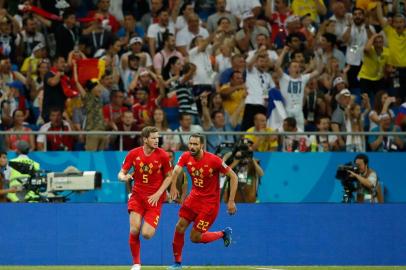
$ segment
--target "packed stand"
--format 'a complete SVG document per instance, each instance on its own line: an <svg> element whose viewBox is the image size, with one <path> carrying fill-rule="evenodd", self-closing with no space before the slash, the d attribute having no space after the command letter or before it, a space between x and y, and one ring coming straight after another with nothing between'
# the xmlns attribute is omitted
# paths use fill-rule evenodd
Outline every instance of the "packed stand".
<svg viewBox="0 0 406 270"><path fill-rule="evenodd" d="M223 132L244 130L251 149L256 151L313 152L342 151L404 151L406 136L322 135L313 136L297 135L277 136L278 132L319 131L323 132L406 131L406 36L404 15L406 8L402 1L340 0L211 0L201 1L163 0L115 1L105 0L83 1L50 0L28 1L0 1L0 51L1 129L13 131L139 131L147 125L153 125L163 132L193 132L210 131L219 133L207 136L207 149L212 152L222 151L221 147L236 144L240 138ZM15 150L18 141L27 141L31 150L63 151L68 150L128 150L140 144L140 138L134 135L114 136L96 135L74 136L48 134L35 136L27 135L1 135L2 149ZM185 150L189 136L169 134L161 137L161 146L168 150ZM265 136L250 134L252 132L270 132Z"/></svg>

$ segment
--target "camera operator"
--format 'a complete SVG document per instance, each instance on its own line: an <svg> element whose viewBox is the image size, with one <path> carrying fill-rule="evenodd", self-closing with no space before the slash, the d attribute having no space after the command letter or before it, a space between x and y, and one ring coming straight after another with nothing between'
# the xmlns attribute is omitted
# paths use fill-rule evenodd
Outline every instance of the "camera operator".
<svg viewBox="0 0 406 270"><path fill-rule="evenodd" d="M14 188L18 189L18 192L11 194L9 194L8 199L13 202L37 202L40 197L35 191L31 190L27 190L23 189L23 184L21 180L23 178L27 178L31 177L30 173L40 170L40 165L36 162L27 156L30 148L29 144L25 141L17 141L16 147L17 157L10 160L10 165L13 169L11 172L9 184L10 188ZM31 171L25 171L21 168L26 167L27 164L31 169Z"/></svg>
<svg viewBox="0 0 406 270"><path fill-rule="evenodd" d="M378 202L382 202L382 196L376 172L369 167L369 159L367 155L363 154L360 154L355 157L355 164L358 168L357 173L351 170L347 170L351 177L356 178L358 182L357 193L357 202L361 203L366 202L372 202L370 203Z"/></svg>
<svg viewBox="0 0 406 270"><path fill-rule="evenodd" d="M259 161L253 158L253 153L252 148L253 142L245 138L240 141L237 145L233 151L225 154L223 160L228 164L231 162L230 166L238 176L238 187L235 199L235 202L244 203L252 203L256 202L257 194L257 190L259 182L260 177L264 176L264 170L259 166ZM228 201L229 189L228 184L225 187L225 201Z"/></svg>

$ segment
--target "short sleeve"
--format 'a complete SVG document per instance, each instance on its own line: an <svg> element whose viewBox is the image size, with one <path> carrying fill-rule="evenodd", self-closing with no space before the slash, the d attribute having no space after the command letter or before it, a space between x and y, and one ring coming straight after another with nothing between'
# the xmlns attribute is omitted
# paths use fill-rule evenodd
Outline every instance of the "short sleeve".
<svg viewBox="0 0 406 270"><path fill-rule="evenodd" d="M134 152L132 151L130 152L129 152L123 162L122 166L122 170L129 171L133 165L134 156Z"/></svg>
<svg viewBox="0 0 406 270"><path fill-rule="evenodd" d="M189 152L184 152L179 158L177 164L177 166L184 167L186 165L188 157L187 154Z"/></svg>
<svg viewBox="0 0 406 270"><path fill-rule="evenodd" d="M216 156L215 157L216 167L220 173L224 174L228 173L231 169L222 159Z"/></svg>

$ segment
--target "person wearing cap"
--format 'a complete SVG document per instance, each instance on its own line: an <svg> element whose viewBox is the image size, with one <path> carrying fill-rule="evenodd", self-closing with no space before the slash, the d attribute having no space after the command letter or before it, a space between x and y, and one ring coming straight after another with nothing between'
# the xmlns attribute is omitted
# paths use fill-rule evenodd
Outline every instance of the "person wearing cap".
<svg viewBox="0 0 406 270"><path fill-rule="evenodd" d="M86 117L86 122L83 130L90 131L105 131L107 127L107 123L104 120L103 114L102 110L103 106L101 95L102 95L102 87L97 79L92 79L87 81L85 87L82 86L78 80L77 67L74 63L73 70L74 76L74 80L78 89L83 100L84 106L87 112ZM107 146L108 142L108 138L104 135L86 135L85 149L88 151L100 151L104 150Z"/></svg>
<svg viewBox="0 0 406 270"><path fill-rule="evenodd" d="M331 119L331 127L333 132L347 131L346 128L346 121L345 112L346 108L350 105L351 99L351 93L348 89L344 89L342 90L336 94L335 98L337 102L337 107L333 113ZM340 148L341 149L346 146L345 145L345 138L342 136L338 136L338 140Z"/></svg>
<svg viewBox="0 0 406 270"><path fill-rule="evenodd" d="M37 76L36 72L37 70L38 65L42 59L46 58L46 49L45 44L41 43L38 43L33 49L31 55L25 59L20 70L22 74L26 75L30 75L33 80L36 80Z"/></svg>
<svg viewBox="0 0 406 270"><path fill-rule="evenodd" d="M265 35L269 39L269 32L265 27L256 25L256 17L251 11L243 13L242 18L242 29L236 33L235 40L236 38L238 48L243 52L247 52L250 50L254 50L258 48L256 40L257 35L261 33Z"/></svg>
<svg viewBox="0 0 406 270"><path fill-rule="evenodd" d="M152 68L152 59L149 53L142 51L143 43L143 39L140 37L136 36L131 38L128 44L128 51L123 54L122 55L120 59L121 75L123 76L126 69L129 69L129 58L128 58L131 54L135 56L139 59L139 61L138 65L141 67Z"/></svg>

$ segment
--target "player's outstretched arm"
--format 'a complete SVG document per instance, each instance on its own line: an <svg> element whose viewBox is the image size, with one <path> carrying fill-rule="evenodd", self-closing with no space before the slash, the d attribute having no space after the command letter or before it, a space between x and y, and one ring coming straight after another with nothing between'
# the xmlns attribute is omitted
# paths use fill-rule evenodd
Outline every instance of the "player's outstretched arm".
<svg viewBox="0 0 406 270"><path fill-rule="evenodd" d="M238 180L237 176L233 170L231 170L225 175L229 176L230 180L230 192L229 199L227 205L227 212L231 215L235 214L236 210L237 212L236 206L234 201L238 185Z"/></svg>
<svg viewBox="0 0 406 270"><path fill-rule="evenodd" d="M118 179L121 181L127 182L132 179L132 177L129 173L128 175L128 171L121 169L119 173L118 174Z"/></svg>
<svg viewBox="0 0 406 270"><path fill-rule="evenodd" d="M179 192L176 186L177 180L179 175L182 171L182 167L178 165L177 164L174 168L174 169L171 176L171 183L170 196L172 200L174 200L178 198L179 194Z"/></svg>

